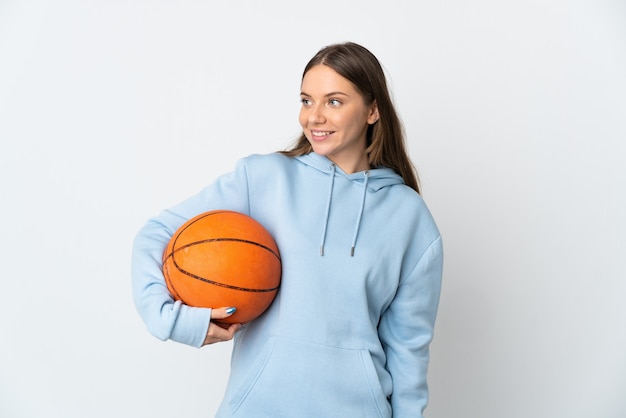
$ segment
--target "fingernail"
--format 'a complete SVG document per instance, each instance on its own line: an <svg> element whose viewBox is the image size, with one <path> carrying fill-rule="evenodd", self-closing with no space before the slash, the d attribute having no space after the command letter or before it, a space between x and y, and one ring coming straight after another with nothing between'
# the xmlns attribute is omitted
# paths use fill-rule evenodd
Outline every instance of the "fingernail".
<svg viewBox="0 0 626 418"><path fill-rule="evenodd" d="M226 313L229 315L234 313L236 310L236 308L234 307L230 307L226 309Z"/></svg>

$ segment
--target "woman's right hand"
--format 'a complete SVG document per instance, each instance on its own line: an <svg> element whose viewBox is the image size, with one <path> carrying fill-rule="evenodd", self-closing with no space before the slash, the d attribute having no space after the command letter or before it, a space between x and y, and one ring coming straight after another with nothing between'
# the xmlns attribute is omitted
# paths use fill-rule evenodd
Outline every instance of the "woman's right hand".
<svg viewBox="0 0 626 418"><path fill-rule="evenodd" d="M212 343L229 341L234 337L235 333L241 329L242 325L237 323L236 324L232 324L226 328L223 326L217 324L212 320L214 319L218 320L226 318L230 316L235 312L234 308L225 307L223 308L214 308L211 312L211 320L203 345L214 344Z"/></svg>

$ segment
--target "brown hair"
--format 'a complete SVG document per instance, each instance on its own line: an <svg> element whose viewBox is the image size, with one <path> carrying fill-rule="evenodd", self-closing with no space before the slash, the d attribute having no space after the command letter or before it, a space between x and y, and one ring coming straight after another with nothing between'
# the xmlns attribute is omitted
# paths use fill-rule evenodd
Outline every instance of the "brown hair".
<svg viewBox="0 0 626 418"><path fill-rule="evenodd" d="M304 70L302 77L313 67L317 65L325 65L331 68L340 75L350 81L363 96L367 105L376 102L380 119L368 127L367 136L367 153L371 167L387 167L392 169L401 176L407 185L420 193L419 179L416 171L407 153L403 126L396 112L388 89L384 72L377 58L368 50L362 46L352 42L347 42L327 46L319 50L317 54L309 61ZM303 132L290 150L281 151L284 155L294 156L303 155L312 152L312 147Z"/></svg>

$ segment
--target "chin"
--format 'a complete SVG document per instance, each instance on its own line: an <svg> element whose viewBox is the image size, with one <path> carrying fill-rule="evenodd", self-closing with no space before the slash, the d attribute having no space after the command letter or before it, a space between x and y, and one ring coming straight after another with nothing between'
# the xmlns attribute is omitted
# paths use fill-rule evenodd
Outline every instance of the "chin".
<svg viewBox="0 0 626 418"><path fill-rule="evenodd" d="M326 147L320 147L320 146L315 144L311 144L312 150L317 154L324 156L328 156L329 152L324 148Z"/></svg>

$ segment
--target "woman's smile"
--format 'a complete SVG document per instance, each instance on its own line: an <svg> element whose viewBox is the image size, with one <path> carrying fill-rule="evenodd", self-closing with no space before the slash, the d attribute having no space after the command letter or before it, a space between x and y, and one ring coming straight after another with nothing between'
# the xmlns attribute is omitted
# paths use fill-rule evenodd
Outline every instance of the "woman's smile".
<svg viewBox="0 0 626 418"><path fill-rule="evenodd" d="M317 141L321 141L327 138L335 132L331 131L325 131L311 130L311 135L313 140Z"/></svg>

